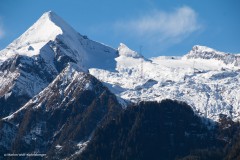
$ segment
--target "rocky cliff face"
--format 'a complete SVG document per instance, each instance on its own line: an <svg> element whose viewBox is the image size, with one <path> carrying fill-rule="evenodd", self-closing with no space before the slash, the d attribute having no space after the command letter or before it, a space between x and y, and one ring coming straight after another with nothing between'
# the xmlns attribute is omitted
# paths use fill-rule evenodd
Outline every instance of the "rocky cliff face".
<svg viewBox="0 0 240 160"><path fill-rule="evenodd" d="M1 154L6 153L47 153L47 157L50 159L61 159L75 153L82 149L78 144L90 140L92 134L97 126L107 119L114 115L121 110L121 106L119 105L115 96L94 77L78 70L77 66L70 64L56 77L52 83L41 92L35 96L22 107L11 115L5 118L0 122L1 130L1 137L0 141L1 150Z"/></svg>

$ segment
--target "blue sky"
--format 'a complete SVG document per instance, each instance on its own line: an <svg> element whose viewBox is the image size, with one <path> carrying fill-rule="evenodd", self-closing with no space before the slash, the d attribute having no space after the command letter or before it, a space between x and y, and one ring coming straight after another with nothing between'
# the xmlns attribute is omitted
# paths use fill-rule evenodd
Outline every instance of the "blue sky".
<svg viewBox="0 0 240 160"><path fill-rule="evenodd" d="M95 0L90 0L86 1L80 0L43 0L39 1L27 0L15 1L17 0L0 0L0 49L4 48L15 39L18 37L36 21L44 12L51 10L61 17L80 33L87 36L91 39L104 43L113 47L116 49L121 41L134 50L139 51L140 46L142 46L142 54L147 57L166 55L181 55L185 54L196 44L208 46L224 52L236 53L240 53L240 1L238 0L154 0L103 0L99 1Z"/></svg>

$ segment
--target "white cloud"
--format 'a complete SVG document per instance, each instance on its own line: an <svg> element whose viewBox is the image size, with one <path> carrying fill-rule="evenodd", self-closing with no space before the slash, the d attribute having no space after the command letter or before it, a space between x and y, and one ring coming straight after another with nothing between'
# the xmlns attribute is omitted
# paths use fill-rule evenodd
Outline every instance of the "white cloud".
<svg viewBox="0 0 240 160"><path fill-rule="evenodd" d="M197 16L197 14L192 8L185 6L182 7L177 9L172 12L156 11L152 12L148 14L133 20L124 21L116 22L115 27L118 31L122 31L137 37L144 38L142 37L158 42L177 43L181 41L192 33L200 29L202 27L201 26L198 21Z"/></svg>

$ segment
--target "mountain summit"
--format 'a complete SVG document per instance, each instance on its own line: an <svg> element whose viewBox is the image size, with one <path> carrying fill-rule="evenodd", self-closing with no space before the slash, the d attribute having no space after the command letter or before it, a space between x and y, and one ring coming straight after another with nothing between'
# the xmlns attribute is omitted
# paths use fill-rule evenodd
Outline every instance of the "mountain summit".
<svg viewBox="0 0 240 160"><path fill-rule="evenodd" d="M20 37L15 40L5 49L0 52L0 61L3 61L16 55L21 55L29 57L37 56L39 55L47 61L54 58L52 57L61 54L60 58L66 56L79 65L85 70L89 68L95 67L107 69L114 69L116 65L114 59L117 55L117 51L114 49L99 43L91 40L77 32L61 18L58 15L51 11L45 13L24 33Z"/></svg>
<svg viewBox="0 0 240 160"><path fill-rule="evenodd" d="M58 35L62 35L63 33L67 34L71 34L73 37L78 33L63 20L53 12L51 11L48 12L44 13L31 27L16 40L14 44L22 45L22 46L31 44L35 43L39 43L44 42L46 43L51 40L55 40Z"/></svg>
<svg viewBox="0 0 240 160"><path fill-rule="evenodd" d="M205 46L195 45L190 52L186 55L185 54L185 58L192 59L198 59L196 58L205 59L209 59L218 60L222 62L227 65L238 66L239 68L240 64L240 55L238 54L233 54L221 52L211 48Z"/></svg>
<svg viewBox="0 0 240 160"><path fill-rule="evenodd" d="M117 50L97 42L91 40L77 32L63 20L53 12L51 11L43 14L28 30L15 40L5 49L0 52L0 106L2 109L0 116L5 116L19 108L30 99L41 91L51 83L56 77L69 63L73 63L83 71L88 72L88 68L96 68L110 70L114 70L116 67L116 63L115 59L117 56Z"/></svg>
<svg viewBox="0 0 240 160"><path fill-rule="evenodd" d="M32 26L18 38L9 45L6 49L2 51L0 55L0 59L4 60L12 56L17 53L18 54L22 55L33 56L39 54L40 49L50 41L51 41L55 40L57 36L63 34L63 32L67 33L72 32L71 36L72 35L76 32L59 17L54 13L55 12L50 11L45 13L32 25Z"/></svg>
<svg viewBox="0 0 240 160"><path fill-rule="evenodd" d="M119 48L118 46L119 55L122 56L136 58L140 58L141 57L142 59L142 56L136 52L127 47L125 44L121 43L120 44Z"/></svg>

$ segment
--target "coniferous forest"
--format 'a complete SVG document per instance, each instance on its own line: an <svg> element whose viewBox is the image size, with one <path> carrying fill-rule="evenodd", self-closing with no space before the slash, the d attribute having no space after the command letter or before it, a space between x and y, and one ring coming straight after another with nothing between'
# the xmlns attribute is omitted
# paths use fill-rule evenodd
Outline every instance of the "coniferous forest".
<svg viewBox="0 0 240 160"><path fill-rule="evenodd" d="M143 102L136 106L132 106L121 112L116 118L110 119L100 126L97 129L91 141L81 155L74 159L114 159L118 160L125 159L133 160L148 159L164 159L169 160L173 159L186 160L217 160L226 159L231 160L233 159L238 160L240 157L240 130L239 123L235 123L225 116L222 116L219 124L213 124L213 122L203 120L192 111L191 107L184 103L180 103L176 101L166 100L160 103L154 102Z"/></svg>

